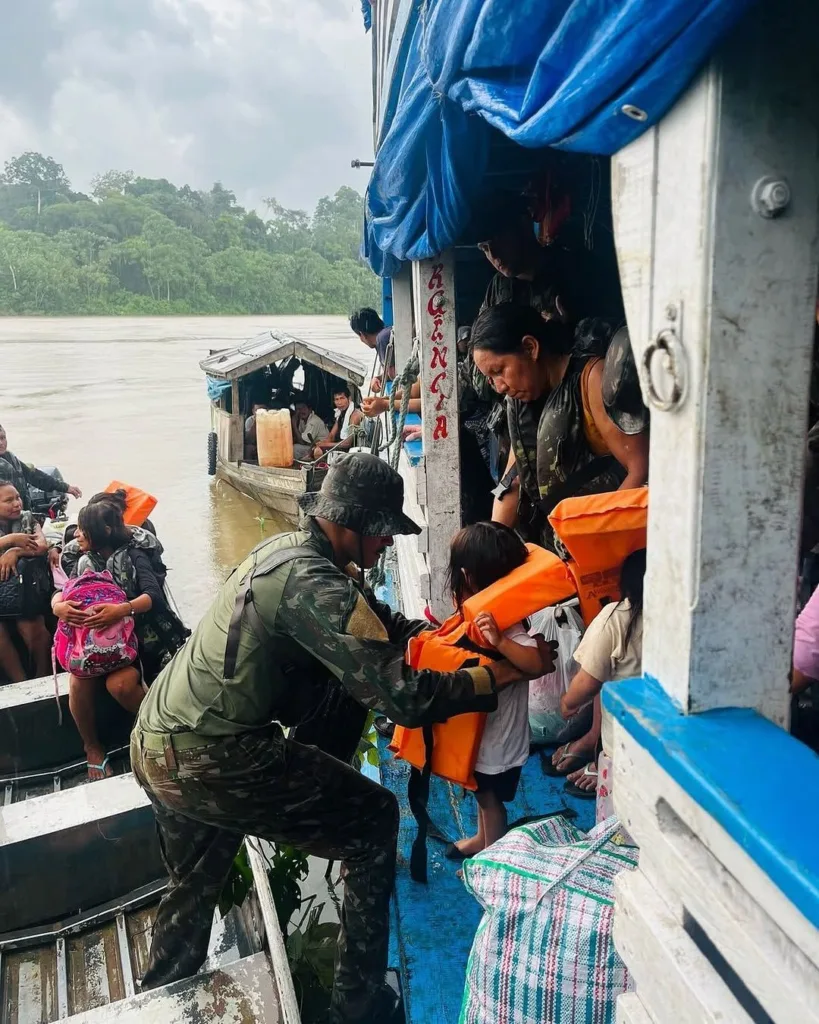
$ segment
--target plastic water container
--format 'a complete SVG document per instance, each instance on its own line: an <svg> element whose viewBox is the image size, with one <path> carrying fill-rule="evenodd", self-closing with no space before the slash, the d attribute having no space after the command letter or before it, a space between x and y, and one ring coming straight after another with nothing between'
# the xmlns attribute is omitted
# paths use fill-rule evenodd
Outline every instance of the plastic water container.
<svg viewBox="0 0 819 1024"><path fill-rule="evenodd" d="M263 467L272 467L285 468L293 465L294 455L290 412L286 410L259 410L256 414L256 435L259 465Z"/></svg>
<svg viewBox="0 0 819 1024"><path fill-rule="evenodd" d="M154 496L145 491L117 480L113 480L104 490L108 493L112 493L120 489L125 491L126 508L122 519L126 525L140 528L156 506L158 501Z"/></svg>

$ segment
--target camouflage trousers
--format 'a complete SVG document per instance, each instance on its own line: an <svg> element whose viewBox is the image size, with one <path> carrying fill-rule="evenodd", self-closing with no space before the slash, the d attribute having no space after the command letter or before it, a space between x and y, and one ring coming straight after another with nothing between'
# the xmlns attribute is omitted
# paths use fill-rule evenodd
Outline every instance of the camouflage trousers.
<svg viewBox="0 0 819 1024"><path fill-rule="evenodd" d="M154 749L157 740L135 729L131 741L131 761L135 776L153 804L162 853L171 883L158 909L143 989L154 988L194 974L205 961L215 907L230 867L245 834L293 846L313 856L341 861L345 885L331 1011L332 1022L374 1022L380 1017L387 961L389 901L394 881L398 819L397 801L389 791L316 748L288 740L277 726L262 732L203 742L202 746L178 750L166 743L165 752Z"/></svg>

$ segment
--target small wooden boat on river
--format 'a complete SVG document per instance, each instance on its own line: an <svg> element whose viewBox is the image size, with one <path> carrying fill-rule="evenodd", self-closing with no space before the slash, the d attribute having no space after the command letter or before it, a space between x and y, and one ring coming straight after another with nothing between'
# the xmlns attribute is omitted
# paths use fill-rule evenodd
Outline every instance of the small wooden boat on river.
<svg viewBox="0 0 819 1024"><path fill-rule="evenodd" d="M289 408L293 396L303 395L324 422L333 423L333 389L346 384L355 402L368 372L365 362L366 350L350 331L345 321L340 321L344 329L319 341L302 339L279 331L267 331L235 348L212 353L199 364L207 376L211 407L212 428L208 438L208 472L222 479L263 506L295 522L298 518L298 496L320 485L320 478L310 466L272 467L261 466L245 445L245 421L256 402L270 408Z"/></svg>
<svg viewBox="0 0 819 1024"><path fill-rule="evenodd" d="M89 785L80 741L63 695L63 722L59 724L51 677L0 687L0 885L4 895L0 905L0 1024L45 1024L62 1019L84 1024L161 1024L224 1022L240 1024L298 1020L298 1008L262 854L253 840L247 845L253 885L241 906L215 918L207 961L196 976L153 991L138 993L138 981L146 969L153 921L167 882L149 801L128 770L127 744L131 721L103 694L98 724L109 750L116 750L114 776Z"/></svg>

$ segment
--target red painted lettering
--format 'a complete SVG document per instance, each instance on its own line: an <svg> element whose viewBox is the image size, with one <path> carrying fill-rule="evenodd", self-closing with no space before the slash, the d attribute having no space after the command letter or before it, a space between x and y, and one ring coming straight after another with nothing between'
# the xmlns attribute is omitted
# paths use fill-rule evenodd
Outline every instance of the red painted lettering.
<svg viewBox="0 0 819 1024"><path fill-rule="evenodd" d="M446 439L448 436L448 430L447 417L444 415L439 415L436 419L436 424L433 433L433 440Z"/></svg>
<svg viewBox="0 0 819 1024"><path fill-rule="evenodd" d="M432 357L430 363L430 368L434 369L439 366L446 371L447 367L447 360L448 346L439 346L435 345L433 348Z"/></svg>
<svg viewBox="0 0 819 1024"><path fill-rule="evenodd" d="M443 289L443 280L442 278L443 264L438 263L433 266L431 275L428 282L428 289L432 290L436 288Z"/></svg>
<svg viewBox="0 0 819 1024"><path fill-rule="evenodd" d="M440 382L446 379L446 372L441 372L435 376L431 382L430 387L430 392L437 395L440 391L439 382Z"/></svg>
<svg viewBox="0 0 819 1024"><path fill-rule="evenodd" d="M435 292L430 296L427 309L428 315L436 321L436 326L439 319L441 323L443 319L443 311L445 302L443 289Z"/></svg>

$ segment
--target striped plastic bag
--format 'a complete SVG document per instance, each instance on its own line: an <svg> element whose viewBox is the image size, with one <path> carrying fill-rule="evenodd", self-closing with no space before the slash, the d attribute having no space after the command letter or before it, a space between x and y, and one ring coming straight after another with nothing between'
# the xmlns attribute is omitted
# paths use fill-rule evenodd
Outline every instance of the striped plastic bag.
<svg viewBox="0 0 819 1024"><path fill-rule="evenodd" d="M630 987L627 970L612 942L613 882L617 872L636 868L639 850L613 842L620 829L617 818L610 818L586 834L558 816L515 829L473 859L464 862L464 882L485 910L472 945L459 1024L614 1024L616 998Z"/></svg>

